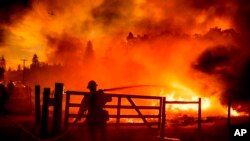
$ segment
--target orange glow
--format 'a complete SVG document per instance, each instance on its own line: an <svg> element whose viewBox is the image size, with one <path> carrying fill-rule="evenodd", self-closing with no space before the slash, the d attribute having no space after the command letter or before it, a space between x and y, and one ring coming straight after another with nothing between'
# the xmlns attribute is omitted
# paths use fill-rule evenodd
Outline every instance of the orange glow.
<svg viewBox="0 0 250 141"><path fill-rule="evenodd" d="M119 92L134 94L142 94L158 96L165 96L167 100L188 101L197 101L200 96L202 99L202 109L205 115L212 115L221 114L225 117L227 110L220 103L219 99L225 88L219 79L210 75L194 69L193 65L197 63L197 58L207 49L214 48L219 45L232 46L237 46L235 41L222 35L222 30L231 29L235 29L233 18L236 8L233 1L227 2L220 10L220 6L202 6L182 0L169 0L165 1L159 0L114 0L116 1L102 0L85 1L75 0L34 0L30 9L17 20L14 20L12 24L0 25L0 31L4 28L4 42L0 44L0 56L5 55L7 66L16 69L18 64L22 64L21 59L28 59L26 66L31 64L33 54L37 54L40 61L50 64L62 64L66 67L50 77L45 79L47 72L43 72L45 76L40 75L35 77L31 76L30 84L45 83L44 85L53 87L55 81L65 83L65 90L86 90L86 85L89 80L96 80L100 89L121 86L141 84L152 84L167 85L169 89L164 89L160 92L155 88L148 88L124 90ZM167 105L167 109L174 111L192 111L197 110L197 104L185 105ZM88 41L92 41L93 45L94 58L87 63L84 63L84 55ZM210 33L210 28L218 27L218 33ZM129 31L133 33L133 40L127 39ZM236 116L241 114L232 109L232 114ZM43 77L41 81L35 83L34 79ZM225 71L220 68L215 68L216 72ZM222 9L226 9L224 12L220 13ZM157 103L152 103L152 105L157 105Z"/></svg>
<svg viewBox="0 0 250 141"><path fill-rule="evenodd" d="M8 67L15 67L20 63L17 58L20 56L27 59L31 58L34 53L38 54L41 60L53 63L50 57L51 45L47 43L47 39L46 38L48 35L57 37L63 34L67 34L72 35L84 42L91 40L95 43L95 50L102 54L111 46L114 41L124 40L128 32L132 31L138 34L154 34L153 36L165 31L176 30L175 32L179 32L186 33L191 35L197 33L205 33L212 27L218 27L224 30L225 29L232 28L231 20L227 15L223 16L217 16L215 7L199 11L193 7L188 3L183 3L179 1L165 1L157 0L153 1L145 0L139 0L126 2L120 1L114 2L110 2L102 0L93 0L95 2L74 0L73 1L59 0L55 0L52 2L47 0L43 1L37 0L33 0L32 7L20 20L15 21L13 25L0 25L3 28L9 29L5 39L7 44L1 45L8 47L2 51L12 63L13 59L14 61L12 64L8 63ZM232 2L228 2L225 6L232 14L236 8ZM10 51L15 49L20 50L19 53ZM173 43L174 38L167 43ZM14 47L18 45L18 49Z"/></svg>
<svg viewBox="0 0 250 141"><path fill-rule="evenodd" d="M240 116L240 113L239 113L235 110L232 108L230 109L231 111L232 116Z"/></svg>
<svg viewBox="0 0 250 141"><path fill-rule="evenodd" d="M188 102L192 101L197 102L200 95L196 93L189 88L179 83L174 82L172 85L173 89L177 89L178 91L179 92L173 91L169 93L164 92L164 90L161 91L160 95L166 97L166 101L184 101ZM218 115L226 117L227 115L227 107L222 106L216 97L210 97L212 96L208 97L201 97L201 101L202 105L201 104L202 110L202 115L205 116ZM198 111L198 104L166 104L166 110L169 110L167 111L175 113L182 112L184 113L189 112ZM234 116L242 116L247 115L247 114L243 112L239 112L231 108L231 115ZM152 103L153 106L156 103ZM218 113L216 112L220 112L220 114Z"/></svg>

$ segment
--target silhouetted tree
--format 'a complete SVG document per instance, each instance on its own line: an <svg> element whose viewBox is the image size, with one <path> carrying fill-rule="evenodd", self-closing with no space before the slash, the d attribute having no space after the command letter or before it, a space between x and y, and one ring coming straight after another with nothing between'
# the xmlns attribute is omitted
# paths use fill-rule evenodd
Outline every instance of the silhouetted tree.
<svg viewBox="0 0 250 141"><path fill-rule="evenodd" d="M6 61L3 55L0 60L0 67L4 68L5 70L6 68Z"/></svg>
<svg viewBox="0 0 250 141"><path fill-rule="evenodd" d="M20 71L21 71L21 65L19 63L18 66L17 70Z"/></svg>
<svg viewBox="0 0 250 141"><path fill-rule="evenodd" d="M4 78L4 74L5 70L3 67L0 67L0 81Z"/></svg>
<svg viewBox="0 0 250 141"><path fill-rule="evenodd" d="M223 34L221 28L215 27L214 28L210 28L210 30L204 35L206 39L217 39L218 37L222 37Z"/></svg>
<svg viewBox="0 0 250 141"><path fill-rule="evenodd" d="M84 59L83 57L84 60L85 65L87 62L87 64L92 61L94 60L94 53L93 46L91 41L88 41L87 44L84 54Z"/></svg>
<svg viewBox="0 0 250 141"><path fill-rule="evenodd" d="M132 32L129 32L128 37L127 35L127 40L128 42L135 39L135 38Z"/></svg>
<svg viewBox="0 0 250 141"><path fill-rule="evenodd" d="M10 68L9 66L8 71L11 72L12 70L11 66Z"/></svg>
<svg viewBox="0 0 250 141"><path fill-rule="evenodd" d="M40 62L39 62L37 54L34 54L32 60L31 68L38 67L40 66Z"/></svg>

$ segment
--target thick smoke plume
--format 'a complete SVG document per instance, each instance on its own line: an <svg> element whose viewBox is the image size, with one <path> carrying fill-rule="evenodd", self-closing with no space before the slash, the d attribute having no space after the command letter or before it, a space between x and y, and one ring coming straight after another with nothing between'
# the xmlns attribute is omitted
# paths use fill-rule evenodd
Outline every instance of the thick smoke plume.
<svg viewBox="0 0 250 141"><path fill-rule="evenodd" d="M0 23L3 24L10 24L15 23L18 19L22 18L23 15L29 11L32 5L32 0L4 0L0 1Z"/></svg>
<svg viewBox="0 0 250 141"><path fill-rule="evenodd" d="M81 60L83 55L81 57L81 53L84 51L79 52L83 45L82 44L81 40L78 39L80 38L74 37L71 35L64 34L62 35L55 35L54 37L48 36L47 39L48 44L52 49L51 51L48 59L51 60L55 60L52 62L62 64L60 63L69 64L75 61L74 65L78 65L76 63Z"/></svg>
<svg viewBox="0 0 250 141"><path fill-rule="evenodd" d="M35 0L31 1L27 0L12 0L1 4L0 11L0 41L10 42L13 46L17 44L27 45L29 49L39 50L41 54L45 54L42 59L49 63L62 64L74 68L67 73L75 75L70 76L70 81L79 81L79 88L90 79L95 79L104 87L114 87L115 85L140 84L154 83L167 85L173 82L177 82L187 86L197 93L204 96L213 95L220 97L222 102L226 101L228 97L232 97L241 101L250 99L249 90L249 57L250 13L250 2L242 0L170 0L166 1L158 0L97 0L93 1L71 0ZM91 52L95 56L86 63L86 51L88 47L88 41L92 42ZM144 91L154 95L156 91ZM18 33L17 37L14 35Z"/></svg>
<svg viewBox="0 0 250 141"><path fill-rule="evenodd" d="M234 47L216 47L213 49L209 49L202 53L198 59L198 64L195 68L210 75L213 77L218 77L219 80L222 80L222 82L225 87L223 93L222 91L221 99L223 103L226 103L229 96L237 101L250 101L250 81L249 72L250 52L249 43L250 43L248 38L250 33L249 27L250 21L250 2L244 1L237 1L234 6L236 7L235 11L232 18L232 24L234 24L234 29L237 30L237 35L232 36L234 33L230 35L235 40L235 44L228 44Z"/></svg>
<svg viewBox="0 0 250 141"><path fill-rule="evenodd" d="M26 13L30 10L31 10L32 6L32 0L1 0L0 3L0 45L5 39L5 33L7 29L5 27L16 23L19 22Z"/></svg>

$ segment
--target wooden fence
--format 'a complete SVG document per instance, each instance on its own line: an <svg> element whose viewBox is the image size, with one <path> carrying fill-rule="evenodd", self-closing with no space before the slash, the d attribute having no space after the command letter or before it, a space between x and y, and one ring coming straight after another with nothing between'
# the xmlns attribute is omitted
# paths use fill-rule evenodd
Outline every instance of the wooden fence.
<svg viewBox="0 0 250 141"><path fill-rule="evenodd" d="M198 99L198 101L166 101L166 99L167 98L163 97L163 101L164 101L162 105L162 122L160 134L161 139L165 138L164 137L165 128L166 122L166 110L165 108L166 104L196 104L198 105L197 109L198 107L198 131L201 131L201 98Z"/></svg>
<svg viewBox="0 0 250 141"><path fill-rule="evenodd" d="M105 107L108 111L116 111L110 114L110 119L114 119L107 124L111 125L115 125L118 129L121 126L145 126L151 129L160 129L160 137L163 138L164 136L166 121L166 104L197 104L198 112L198 131L202 130L201 129L201 98L198 99L198 101L167 101L166 97L152 96L133 95L123 94L109 94L112 98L112 102L107 104ZM42 114L40 114L40 86L35 86L35 99L36 121L37 124L41 123L41 136L45 138L49 135L48 130L48 120L49 122L48 110L49 106L54 106L52 130L54 135L60 134L61 128L62 109L63 93L63 83L55 83L55 94L53 98L50 97L50 88L44 88L43 97ZM71 99L72 96L81 96L83 98L84 96L89 94L89 92L67 91L66 94L64 122L65 128L71 123L69 119L71 118L74 119L78 114L70 112L70 108L80 108L80 102L73 102ZM230 120L230 109L229 111L229 122ZM132 119L129 122L128 119ZM140 121L136 120L134 119L139 119ZM79 97L77 98L79 101ZM86 116L82 117L85 118ZM229 105L230 108L230 102Z"/></svg>
<svg viewBox="0 0 250 141"><path fill-rule="evenodd" d="M62 108L63 90L63 84L61 83L56 83L55 86L55 93L52 98L51 95L51 89L49 88L44 88L43 95L42 114L40 114L41 109L40 106L40 96L41 98L40 86L38 85L35 86L35 114L36 112L35 118L36 124L39 124L40 122L40 134L42 138L47 138L49 135L49 106L52 106L54 110L53 111L52 129L53 133L51 134L55 135L59 134L61 131L62 112ZM41 115L41 120L40 118Z"/></svg>
<svg viewBox="0 0 250 141"><path fill-rule="evenodd" d="M161 124L162 110L161 106L163 102L164 104L162 97L152 96L129 95L128 95L129 94L107 94L111 96L113 100L117 98L117 103L110 105L109 103L104 107L108 110L111 109L115 109L117 113L113 114L109 114L111 119L115 119L115 122L111 122L107 124L112 125L114 125L118 127L123 126L146 126L151 129L160 129ZM72 95L79 95L84 96L89 94L88 92L68 91L67 90L66 95L65 116L64 123L66 127L69 123L69 118L75 118L77 114L70 113L70 108L73 107L80 107L80 103L74 103L70 100ZM141 106L141 103L135 103L136 99L145 100L153 100L156 105L145 105ZM134 122L130 123L126 122L126 123L121 121L121 119L132 119L132 120L136 119L140 119L143 121L141 122ZM130 112L124 114L123 115L121 111L126 109L131 111L134 110L138 114L129 114ZM151 114L143 114L142 110L154 110L154 112L148 112ZM122 101L126 99L130 105L126 104L122 104Z"/></svg>

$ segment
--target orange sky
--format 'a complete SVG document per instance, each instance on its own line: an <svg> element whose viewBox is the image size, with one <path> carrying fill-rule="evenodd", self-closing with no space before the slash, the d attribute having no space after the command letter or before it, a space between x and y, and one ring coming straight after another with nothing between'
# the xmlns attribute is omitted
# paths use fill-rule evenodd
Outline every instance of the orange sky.
<svg viewBox="0 0 250 141"><path fill-rule="evenodd" d="M12 12L9 16L11 21L8 24L3 22L0 26L3 32L3 43L0 44L0 55L4 55L7 61L7 67L16 68L18 64L22 63L21 59L28 59L27 64L30 65L33 54L36 53L41 61L53 62L50 58L54 49L48 42L48 37L59 38L64 35L68 35L78 40L84 47L88 40L92 40L94 44L94 48L98 55L102 56L108 48L112 42L126 42L126 37L130 31L137 35L149 34L155 36L160 33L166 31L171 31L183 33L190 35L197 33L202 34L206 33L211 27L217 27L224 29L233 28L232 19L229 15L234 13L236 8L233 1L223 2L210 2L206 1L202 2L192 1L188 2L184 0L173 0L167 1L157 0L153 1L149 0L130 0L126 1L120 0L102 0L88 1L74 0L70 1L64 0L31 0L22 0L30 2L29 6L20 6L21 9L28 9L20 14L10 6L12 4L6 5L11 9L6 12ZM18 6L19 3L13 3Z"/></svg>
<svg viewBox="0 0 250 141"><path fill-rule="evenodd" d="M160 84L169 86L174 83L189 89L199 96L209 96L214 95L224 103L230 95L241 100L249 99L249 85L250 51L249 46L250 26L250 2L242 0L132 0L36 0L13 0L6 2L0 2L0 55L5 56L7 66L16 69L18 64L22 64L21 59L27 59L26 66L30 65L33 54L37 54L40 61L52 64L61 64L71 66L71 70L66 70L65 74L73 76L59 78L54 75L50 76L58 81L65 80L65 87L80 88L91 79L97 80L101 87L111 87L135 84ZM90 67L83 63L86 45L90 39L93 44L93 50L95 57L91 62L94 67ZM159 91L142 89L144 93L159 94ZM126 40L130 31L134 36L132 41Z"/></svg>

